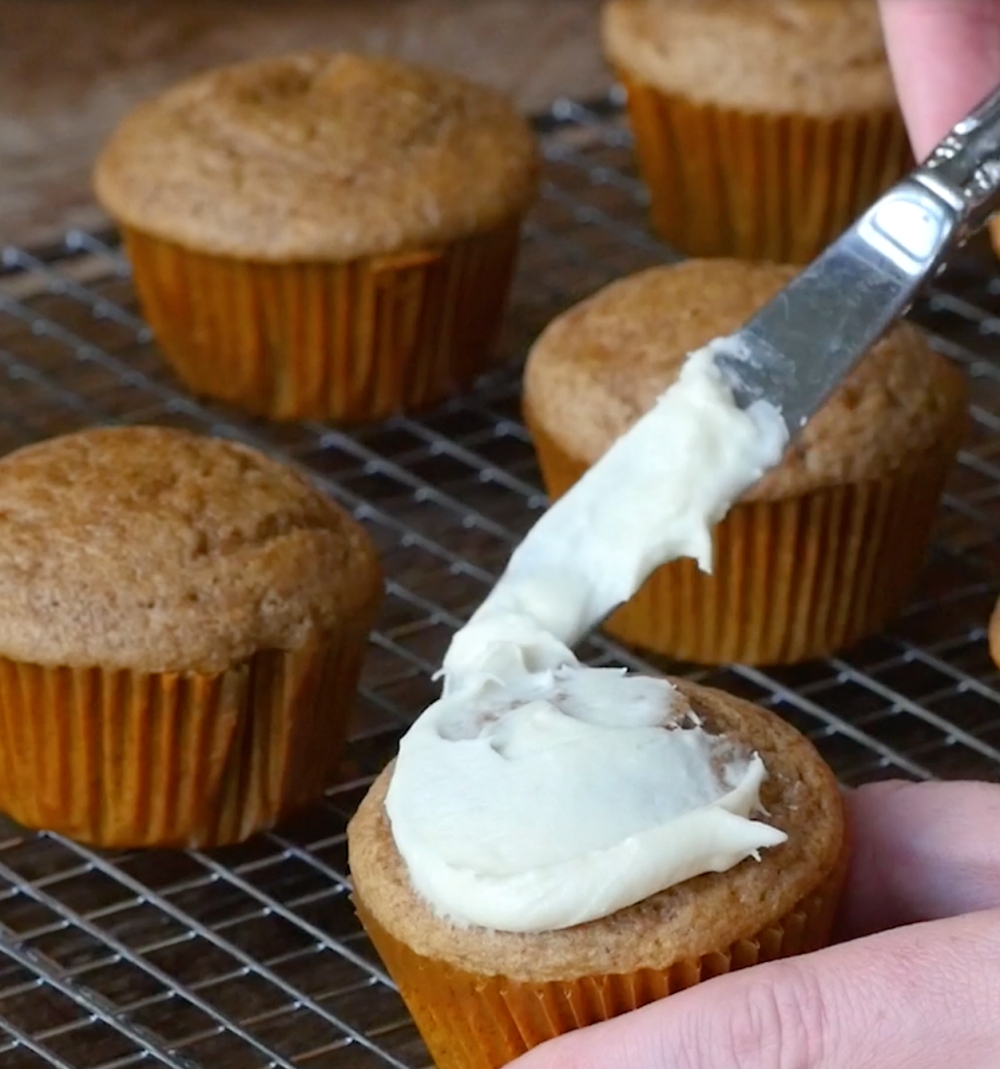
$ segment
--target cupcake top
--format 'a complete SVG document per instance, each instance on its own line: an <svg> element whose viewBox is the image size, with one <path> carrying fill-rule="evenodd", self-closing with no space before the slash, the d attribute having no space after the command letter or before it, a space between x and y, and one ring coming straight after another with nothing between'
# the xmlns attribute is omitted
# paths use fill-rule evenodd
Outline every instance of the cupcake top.
<svg viewBox="0 0 1000 1069"><path fill-rule="evenodd" d="M787 834L787 841L763 852L761 862L749 859L725 872L701 874L600 919L554 931L538 932L498 931L480 926L458 925L439 915L415 889L395 842L385 803L395 769L391 765L379 778L362 803L349 828L350 866L360 900L390 934L417 952L475 972L527 981L567 980L581 975L630 973L645 968L661 968L726 947L738 939L750 937L787 912L836 869L843 854L844 819L839 790L831 773L808 741L778 717L738 699L682 681L674 682L709 732L731 738L760 756L769 771L760 793L769 824Z"/></svg>
<svg viewBox="0 0 1000 1069"><path fill-rule="evenodd" d="M368 536L352 518L292 470L242 445L163 428L92 429L25 448L0 459L0 582L5 610L0 616L0 655L36 664L135 670L221 672L260 650L302 648L326 629L370 612L380 590L380 568Z"/></svg>
<svg viewBox="0 0 1000 1069"><path fill-rule="evenodd" d="M538 152L530 129L501 94L459 78L390 60L341 54L303 53L240 64L194 77L131 111L105 146L95 169L95 190L104 207L121 223L204 253L269 261L332 259L339 261L412 249L462 238L494 227L523 212L537 192Z"/></svg>
<svg viewBox="0 0 1000 1069"><path fill-rule="evenodd" d="M896 97L885 53L876 0L608 0L604 8L602 30L605 50L612 62L654 87L698 101L736 109L829 116L894 106Z"/></svg>
<svg viewBox="0 0 1000 1069"><path fill-rule="evenodd" d="M793 277L796 268L724 260L691 261L654 268L613 283L560 316L547 327L530 353L525 375L525 407L530 420L572 458L589 465L594 463L674 382L688 353L704 346L714 338L734 332ZM744 500L770 500L840 483L876 479L958 437L964 429L965 376L929 347L919 330L901 323L874 347L786 450L783 460L744 495Z"/></svg>
<svg viewBox="0 0 1000 1069"><path fill-rule="evenodd" d="M704 872L724 871L785 841L786 834L768 823L759 795L767 773L762 758L736 741L707 731L682 695L666 681L567 661L557 666L453 687L448 675L444 697L420 716L402 740L385 804L396 848L406 864L411 885L441 916L458 923L517 933L562 930L607 916Z"/></svg>

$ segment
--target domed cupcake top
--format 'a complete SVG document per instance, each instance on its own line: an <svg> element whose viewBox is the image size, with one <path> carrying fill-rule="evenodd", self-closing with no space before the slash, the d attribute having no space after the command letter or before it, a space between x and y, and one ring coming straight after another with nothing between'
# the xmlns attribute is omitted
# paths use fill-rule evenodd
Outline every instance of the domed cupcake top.
<svg viewBox="0 0 1000 1069"><path fill-rule="evenodd" d="M680 93L690 99L729 108L822 116L866 111L893 105L895 97L875 0L610 0L603 12L604 45L609 57L660 90Z"/></svg>
<svg viewBox="0 0 1000 1069"><path fill-rule="evenodd" d="M688 353L736 330L792 278L794 268L725 260L693 260L670 266L654 268L615 282L563 314L545 329L529 357L526 373L526 404L534 420L573 458L591 465L673 384ZM901 323L877 344L791 444L782 462L746 494L744 499L769 499L843 482L880 478L940 444L943 435L954 435L956 412L966 405L965 378L910 325Z"/></svg>
<svg viewBox="0 0 1000 1069"><path fill-rule="evenodd" d="M348 514L289 468L236 443L164 428L131 427L88 430L24 448L0 460L0 655L32 663L151 671L221 672L260 650L301 648L328 627L368 608L379 585L380 569L368 535Z"/></svg>
<svg viewBox="0 0 1000 1069"><path fill-rule="evenodd" d="M531 131L502 95L461 78L386 59L316 52L264 59L216 70L187 80L131 112L108 141L95 169L95 186L99 199L120 222L201 252L267 261L347 260L446 242L490 229L521 213L538 188L538 151Z"/></svg>

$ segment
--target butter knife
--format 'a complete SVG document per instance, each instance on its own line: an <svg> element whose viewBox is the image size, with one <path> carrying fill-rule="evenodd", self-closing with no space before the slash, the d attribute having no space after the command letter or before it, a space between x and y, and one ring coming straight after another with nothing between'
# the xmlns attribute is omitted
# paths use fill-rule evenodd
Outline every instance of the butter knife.
<svg viewBox="0 0 1000 1069"><path fill-rule="evenodd" d="M732 384L737 403L744 408L760 398L779 408L791 436L795 435L866 352L910 306L924 283L942 268L944 257L982 227L1000 204L1000 86L972 114L956 125L922 165L893 187L719 350L715 360Z"/></svg>

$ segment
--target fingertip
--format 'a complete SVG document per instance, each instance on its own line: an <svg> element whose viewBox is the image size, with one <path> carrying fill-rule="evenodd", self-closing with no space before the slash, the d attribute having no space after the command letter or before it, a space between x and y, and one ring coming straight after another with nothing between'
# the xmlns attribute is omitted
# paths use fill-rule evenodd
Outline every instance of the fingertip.
<svg viewBox="0 0 1000 1069"><path fill-rule="evenodd" d="M556 1037L530 1050L509 1065L509 1069L590 1069L588 1063L580 1059L585 1049L581 1044L581 1038L587 1030L576 1030Z"/></svg>
<svg viewBox="0 0 1000 1069"><path fill-rule="evenodd" d="M691 1046L688 1026L704 1021L705 987L717 982L713 979L609 1019L557 1037L533 1049L513 1063L509 1069L672 1069L678 1052Z"/></svg>
<svg viewBox="0 0 1000 1069"><path fill-rule="evenodd" d="M1000 81L1000 6L993 0L880 0L887 47L900 100L916 156L923 159L955 123L965 116Z"/></svg>
<svg viewBox="0 0 1000 1069"><path fill-rule="evenodd" d="M889 779L859 785L844 791L844 800L851 816L858 810L863 814L871 810L877 809L889 804L912 788L920 785L912 781L903 779Z"/></svg>

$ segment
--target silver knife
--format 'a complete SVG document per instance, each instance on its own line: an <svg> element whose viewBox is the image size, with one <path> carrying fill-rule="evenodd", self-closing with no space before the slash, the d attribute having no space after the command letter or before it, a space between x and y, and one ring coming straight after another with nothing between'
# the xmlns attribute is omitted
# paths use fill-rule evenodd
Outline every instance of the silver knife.
<svg viewBox="0 0 1000 1069"><path fill-rule="evenodd" d="M794 436L871 346L909 308L922 285L941 267L945 254L971 237L1000 205L1000 87L967 118L955 126L924 163L886 193L864 215L727 342L732 341L715 358L731 382L737 403L742 407L764 398L780 409L790 435Z"/></svg>

